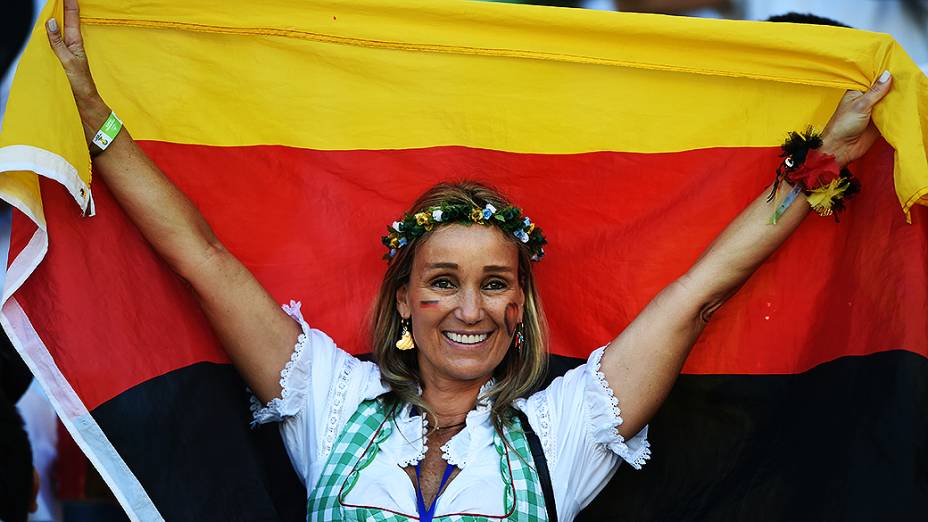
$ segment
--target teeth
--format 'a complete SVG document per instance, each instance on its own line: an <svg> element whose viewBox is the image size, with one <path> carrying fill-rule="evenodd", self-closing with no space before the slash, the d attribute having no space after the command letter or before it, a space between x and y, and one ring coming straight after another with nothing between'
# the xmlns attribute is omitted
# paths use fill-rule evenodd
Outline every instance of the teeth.
<svg viewBox="0 0 928 522"><path fill-rule="evenodd" d="M445 336L449 339L457 343L464 344L476 344L488 339L488 334L460 334L452 332L444 332Z"/></svg>

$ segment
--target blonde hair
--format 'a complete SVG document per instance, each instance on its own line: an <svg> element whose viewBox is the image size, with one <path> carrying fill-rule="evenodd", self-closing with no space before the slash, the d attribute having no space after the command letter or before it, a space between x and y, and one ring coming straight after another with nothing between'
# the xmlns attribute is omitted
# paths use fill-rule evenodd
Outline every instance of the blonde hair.
<svg viewBox="0 0 928 522"><path fill-rule="evenodd" d="M511 421L513 413L511 406L516 399L527 396L538 388L545 376L548 362L547 325L533 275L530 250L514 237L506 237L518 246L518 279L525 296L523 319L524 341L520 351L510 347L499 366L494 370L495 383L487 392L487 397L492 401L491 414L495 428L502 433L502 427ZM423 411L433 413L419 396L420 377L416 350L403 351L396 349L395 344L401 333L401 319L396 306L397 290L409 282L413 261L419 246L430 236L430 232L412 240L390 260L373 311L371 328L373 357L380 367L382 378L391 388L394 400L416 406ZM477 182L464 181L455 183L439 183L421 195L408 211L410 215L441 204L464 204L483 209L488 203L499 209L512 205L498 190Z"/></svg>

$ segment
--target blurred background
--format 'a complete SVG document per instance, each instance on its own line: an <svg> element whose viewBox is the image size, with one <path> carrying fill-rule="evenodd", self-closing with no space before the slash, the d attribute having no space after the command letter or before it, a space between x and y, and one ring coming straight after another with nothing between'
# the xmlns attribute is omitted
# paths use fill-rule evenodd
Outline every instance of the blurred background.
<svg viewBox="0 0 928 522"><path fill-rule="evenodd" d="M791 13L809 14L855 28L892 34L924 72L928 69L928 0L575 0L520 1L500 0L505 2L592 9L743 20L766 20ZM785 21L819 23L824 21L789 17Z"/></svg>
<svg viewBox="0 0 928 522"><path fill-rule="evenodd" d="M126 520L104 484L58 421L50 404L5 336L0 333L0 520L11 522L28 519L34 521L95 521ZM768 20L799 23L827 23L892 34L922 70L928 72L928 0L635 0L519 1L508 2L564 7L746 20ZM44 0L4 0L0 12L0 127L16 61Z"/></svg>

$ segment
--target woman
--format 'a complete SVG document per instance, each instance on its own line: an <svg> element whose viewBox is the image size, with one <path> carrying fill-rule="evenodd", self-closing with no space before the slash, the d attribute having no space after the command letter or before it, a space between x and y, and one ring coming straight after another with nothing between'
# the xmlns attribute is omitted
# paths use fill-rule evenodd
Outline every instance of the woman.
<svg viewBox="0 0 928 522"><path fill-rule="evenodd" d="M712 314L792 232L811 209L806 201L787 206L762 194L734 220L689 271L658 294L626 330L583 365L536 393L546 363L545 323L532 276L531 260L541 258L544 241L539 229L498 193L478 184L439 185L424 194L393 227L385 242L390 250L388 267L377 303L373 344L377 364L355 360L303 320L297 302L279 308L241 263L222 246L198 212L135 145L127 131L110 133L115 140L95 140L101 126L119 129L94 86L82 46L76 0L66 0L63 30L54 19L47 23L49 39L68 76L90 146L96 151L95 168L132 220L167 263L190 283L230 358L256 395L255 422L278 421L294 467L307 485L309 519L452 519L571 520L602 489L623 459L638 468L649 457L645 425L666 397L689 351ZM838 170L867 151L878 133L870 123L871 108L890 90L889 76L886 72L868 93L847 92L819 141L797 139L777 178L811 192L829 190L824 208L839 207L841 192L853 186ZM532 452L532 433L536 434L541 450ZM778 224L768 225L776 205ZM546 491L546 467L553 492Z"/></svg>

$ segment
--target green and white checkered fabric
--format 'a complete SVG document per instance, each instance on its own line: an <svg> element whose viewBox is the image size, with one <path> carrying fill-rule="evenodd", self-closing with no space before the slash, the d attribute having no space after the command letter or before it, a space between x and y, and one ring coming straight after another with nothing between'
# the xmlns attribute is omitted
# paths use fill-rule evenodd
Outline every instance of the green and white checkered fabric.
<svg viewBox="0 0 928 522"><path fill-rule="evenodd" d="M393 422L386 422L389 414L382 400L369 400L361 404L346 425L332 450L321 476L309 498L307 520L311 522L344 521L364 522L368 521L399 522L418 520L415 516L408 516L371 508L346 505L344 500L356 483L359 475L376 458L380 444L388 438L393 430ZM508 448L498 433L494 438L494 444L500 457L500 490L509 516L498 520L517 522L547 522L547 516L543 494L534 467L531 463L531 453L528 442L518 418L504 431L509 443ZM488 519L465 514L435 516L435 522L475 522ZM406 483L396 487L409 487Z"/></svg>

